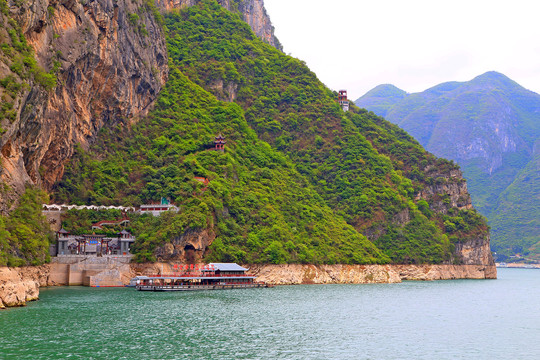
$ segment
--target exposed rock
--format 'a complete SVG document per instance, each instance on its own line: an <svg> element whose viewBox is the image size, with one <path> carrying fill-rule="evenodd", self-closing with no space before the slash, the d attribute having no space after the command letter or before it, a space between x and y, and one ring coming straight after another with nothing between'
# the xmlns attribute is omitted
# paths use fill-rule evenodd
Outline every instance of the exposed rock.
<svg viewBox="0 0 540 360"><path fill-rule="evenodd" d="M212 92L219 100L228 102L232 102L236 99L237 95L238 84L232 81L225 83L223 79L217 79L208 85Z"/></svg>
<svg viewBox="0 0 540 360"><path fill-rule="evenodd" d="M10 2L10 16L18 21L28 42L35 50L37 61L46 71L50 70L55 62L59 62L57 87L49 92L30 81L29 88L21 92L13 102L17 113L16 120L10 123L4 121L1 125L6 130L0 139L1 158L0 180L10 186L12 191L0 192L0 212L5 214L23 191L27 183L37 184L49 189L63 176L65 162L73 155L77 143L86 149L102 127L123 126L149 110L168 77L167 51L163 34L150 8L140 1L124 0L100 0L86 1L64 0L43 0L19 3ZM229 10L240 12L259 37L271 45L280 48L262 0L219 0L220 4ZM197 0L156 0L156 5L163 11L197 4ZM233 101L236 95L236 84L222 84L223 99ZM0 77L14 75L6 64L0 62Z"/></svg>
<svg viewBox="0 0 540 360"><path fill-rule="evenodd" d="M393 218L393 222L403 226L404 225L408 224L410 221L410 213L408 208L405 208L405 209L397 213Z"/></svg>
<svg viewBox="0 0 540 360"><path fill-rule="evenodd" d="M342 284L349 283L359 284L364 283L396 283L405 280L437 280L460 279L496 279L496 265L487 266L483 265L310 265L288 264L286 265L256 265L252 267L250 272L257 276L257 280L277 285L312 284L331 284L338 283Z"/></svg>
<svg viewBox="0 0 540 360"><path fill-rule="evenodd" d="M15 306L24 306L28 301L37 300L39 296L39 287L62 285L112 286L126 286L132 277L139 275L168 274L175 272L173 264L169 262L161 263L127 263L123 260L99 258L73 259L55 259L53 263L37 267L8 268L0 266L0 308ZM281 265L244 265L250 268L249 273L258 276L256 280L275 285L318 284L356 284L379 283L398 283L404 280L437 280L460 279L495 279L497 275L495 265L342 265L319 265L283 264Z"/></svg>
<svg viewBox="0 0 540 360"><path fill-rule="evenodd" d="M244 19L250 26L258 37L264 41L282 51L282 46L274 34L274 28L266 11L263 0L236 0L238 3L238 8Z"/></svg>
<svg viewBox="0 0 540 360"><path fill-rule="evenodd" d="M257 276L256 280L269 284L278 285L315 284L356 284L379 283L398 283L404 280L420 280L425 281L459 279L495 279L497 274L495 265L486 266L482 265L343 265L339 264L331 265L284 264L276 265L270 264L264 265L242 265L250 269L249 273ZM175 271L172 263L148 263L146 264L131 264L131 273L135 275L170 274Z"/></svg>
<svg viewBox="0 0 540 360"><path fill-rule="evenodd" d="M0 308L16 306L24 306L29 301L37 300L39 297L39 286L47 286L48 269L48 265L36 267L26 267L16 268L0 267Z"/></svg>
<svg viewBox="0 0 540 360"><path fill-rule="evenodd" d="M257 276L257 281L261 281L270 284L280 285L303 284L368 283L393 283L400 282L399 274L389 265L314 265L287 264L283 265L253 265L250 272Z"/></svg>
<svg viewBox="0 0 540 360"><path fill-rule="evenodd" d="M433 179L433 183L424 187L416 197L418 199L425 199L430 205L430 209L438 213L446 214L449 208L466 209L473 209L472 200L467 188L467 184L460 170L455 169L443 171L435 167L429 167L424 170L427 176Z"/></svg>
<svg viewBox="0 0 540 360"><path fill-rule="evenodd" d="M497 279L497 273L495 264L490 265L410 265L392 265L392 267L399 275L402 280L439 280L462 279Z"/></svg>
<svg viewBox="0 0 540 360"><path fill-rule="evenodd" d="M430 205L430 209L437 213L447 214L449 209L456 208L460 210L473 208L471 197L467 189L467 184L462 175L462 171L455 169L441 171L440 168L431 167L424 170L428 176L435 180L433 183L424 187L417 196L416 199L425 199ZM487 231L485 233L469 239L465 239L459 242L455 245L454 258L460 264L485 266L494 268L494 262L490 248L490 237Z"/></svg>
<svg viewBox="0 0 540 360"><path fill-rule="evenodd" d="M17 194L23 191L25 183L29 182L49 188L63 176L64 163L72 156L76 143L87 148L103 125L127 124L127 120L147 112L167 78L168 71L166 47L163 34L152 13L144 5L128 0L98 0L83 2L71 0L41 0L11 7L11 15L19 23L28 42L34 48L38 63L48 71L56 61L60 63L56 88L49 92L34 84L23 94L17 118L7 129L0 142L3 170L0 178L12 187Z"/></svg>
<svg viewBox="0 0 540 360"><path fill-rule="evenodd" d="M490 235L484 235L467 240L456 244L455 254L459 256L460 264L471 265L477 265L495 267L495 265L490 248Z"/></svg>
<svg viewBox="0 0 540 360"><path fill-rule="evenodd" d="M171 261L171 260L193 264L201 261L209 246L215 238L215 234L209 229L188 229L181 235L170 242L156 249L154 253L159 261Z"/></svg>

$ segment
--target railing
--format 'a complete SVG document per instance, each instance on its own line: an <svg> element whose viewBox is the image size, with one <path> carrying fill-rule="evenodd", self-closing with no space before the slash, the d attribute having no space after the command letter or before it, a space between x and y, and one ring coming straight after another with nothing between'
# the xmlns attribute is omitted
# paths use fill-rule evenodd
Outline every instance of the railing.
<svg viewBox="0 0 540 360"><path fill-rule="evenodd" d="M166 290L184 290L207 289L209 290L214 289L241 288L253 288L266 287L266 285L262 283L235 283L233 284L191 284L177 285L141 284L136 286L137 291L138 290L161 291Z"/></svg>
<svg viewBox="0 0 540 360"><path fill-rule="evenodd" d="M166 274L148 275L148 277L251 277L254 275L244 274L240 274L236 275L230 274L213 274L200 273L196 274L192 273L174 273L170 274Z"/></svg>

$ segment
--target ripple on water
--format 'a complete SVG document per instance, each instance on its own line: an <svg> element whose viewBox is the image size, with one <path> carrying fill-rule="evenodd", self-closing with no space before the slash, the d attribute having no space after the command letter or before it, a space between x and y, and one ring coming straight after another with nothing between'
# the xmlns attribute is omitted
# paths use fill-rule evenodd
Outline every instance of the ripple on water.
<svg viewBox="0 0 540 360"><path fill-rule="evenodd" d="M407 282L399 284L285 286L268 289L162 293L138 292L132 289L95 289L79 287L42 289L41 300L25 307L0 311L0 359L295 359L501 359L510 356L521 359L540 359L540 309L536 300L540 297L540 271L504 269L499 272L500 280L474 281Z"/></svg>

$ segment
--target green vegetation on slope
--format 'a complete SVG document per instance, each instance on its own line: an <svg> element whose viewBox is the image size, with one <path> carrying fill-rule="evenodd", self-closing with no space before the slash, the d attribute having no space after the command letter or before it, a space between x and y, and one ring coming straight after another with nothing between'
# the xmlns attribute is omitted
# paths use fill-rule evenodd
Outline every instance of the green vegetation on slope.
<svg viewBox="0 0 540 360"><path fill-rule="evenodd" d="M171 58L185 74L220 98L234 100L245 109L248 122L260 137L288 155L330 206L358 230L367 234L376 233L373 239L396 262L439 262L448 259L449 248L442 224L428 219L418 220L425 215L417 211L413 195L425 184L399 170L403 163L374 148L374 142L385 137L377 125L382 120L371 114L344 114L336 102L336 94L328 90L302 62L281 53L257 40L246 25L211 1L205 1L199 6L168 16L165 23L169 32L169 50ZM391 152L400 153L402 158L406 158L411 147L416 148L416 155L409 162L418 162L415 173L427 180L428 176L419 165L425 159L425 166L441 167L437 160L408 136L400 135L404 139L388 138L382 149L393 147ZM402 256L398 253L404 237L397 235L403 232L405 225L417 234L405 234L416 246L405 246L408 253ZM415 223L401 224L393 218L404 210L411 213ZM391 234L388 242L378 243L377 238L384 233ZM365 128L373 125L375 134L367 140ZM387 127L396 128L389 123Z"/></svg>
<svg viewBox="0 0 540 360"><path fill-rule="evenodd" d="M181 208L179 214L169 213L157 218L147 216L134 219L130 229L138 238L135 248L139 260L151 259L156 248L192 229L209 229L217 235L207 254L206 260L249 262L354 263L393 262L410 263L438 263L451 260L453 244L485 230L483 219L473 212L464 214L478 223L466 229L443 225L447 219L429 209L432 202L414 199L419 190L439 181L453 181L431 176L424 168L437 168L440 173L457 167L453 163L438 159L424 151L419 144L398 128L373 115L358 110L345 114L335 101L336 94L328 90L301 61L287 56L256 38L248 25L213 1L206 0L193 7L166 15L165 20L171 69L169 81L159 97L154 111L131 128L104 129L90 152L79 151L56 190L55 201L64 202L135 205L168 197ZM218 132L226 137L227 145L225 153L208 150ZM210 179L207 190L195 177ZM448 217L458 216L458 210L449 206ZM360 232L370 236L371 243Z"/></svg>
<svg viewBox="0 0 540 360"><path fill-rule="evenodd" d="M398 124L415 136L426 148L438 155L453 159L459 163L468 181L468 188L472 196L475 207L489 219L492 227L492 249L498 253L501 261L514 254L526 254L531 257L540 258L540 246L535 246L540 240L537 221L536 204L540 195L540 183L525 179L534 179L535 160L534 151L540 135L538 116L540 109L540 95L527 90L503 75L495 72L488 72L468 82L451 82L438 85L421 93L407 95L401 99L388 92L378 92L374 89L357 100L358 104L381 115L385 115L391 122ZM384 103L386 107L381 109L378 103Z"/></svg>
<svg viewBox="0 0 540 360"><path fill-rule="evenodd" d="M492 224L494 230L498 235L496 239L492 244L493 250L497 252L501 261L508 261L508 256L515 254L519 254L536 262L540 261L540 241L539 237L540 231L540 195L538 191L538 187L540 183L540 154L537 154L533 159L519 174L511 185L506 188L499 198L499 205L497 209L494 213Z"/></svg>
<svg viewBox="0 0 540 360"><path fill-rule="evenodd" d="M52 239L48 224L41 212L42 204L48 201L47 195L43 192L37 189L27 188L20 201L18 206L8 217L0 216L0 266L40 265L49 260L49 243Z"/></svg>
<svg viewBox="0 0 540 360"><path fill-rule="evenodd" d="M139 260L150 259L155 248L191 229L213 229L217 236L211 247L207 259L218 261L293 263L377 263L389 261L369 241L333 213L294 167L287 158L260 140L248 126L239 105L219 101L193 83L172 66L167 85L160 95L155 110L131 129L125 131L103 130L99 142L89 154L79 149L79 154L67 170L65 180L60 184L56 193L56 200L84 203L118 203L128 205L144 203L164 197L169 198L182 209L179 213L167 213L158 218L147 215L134 217L129 229L139 238L134 247ZM213 138L221 132L227 139L226 152L211 150ZM210 181L207 188L194 177L204 177Z"/></svg>

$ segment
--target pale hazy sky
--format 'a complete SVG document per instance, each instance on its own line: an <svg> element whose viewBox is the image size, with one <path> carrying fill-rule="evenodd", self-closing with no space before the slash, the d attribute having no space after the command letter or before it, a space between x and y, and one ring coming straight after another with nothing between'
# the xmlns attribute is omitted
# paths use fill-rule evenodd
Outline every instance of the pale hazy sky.
<svg viewBox="0 0 540 360"><path fill-rule="evenodd" d="M283 45L284 52L305 61L324 83L333 90L347 89L352 101L379 84L390 83L408 92L418 92L445 81L466 81L491 70L501 72L528 89L540 93L540 0L454 0L450 1L423 0L263 0L275 29L276 35Z"/></svg>

